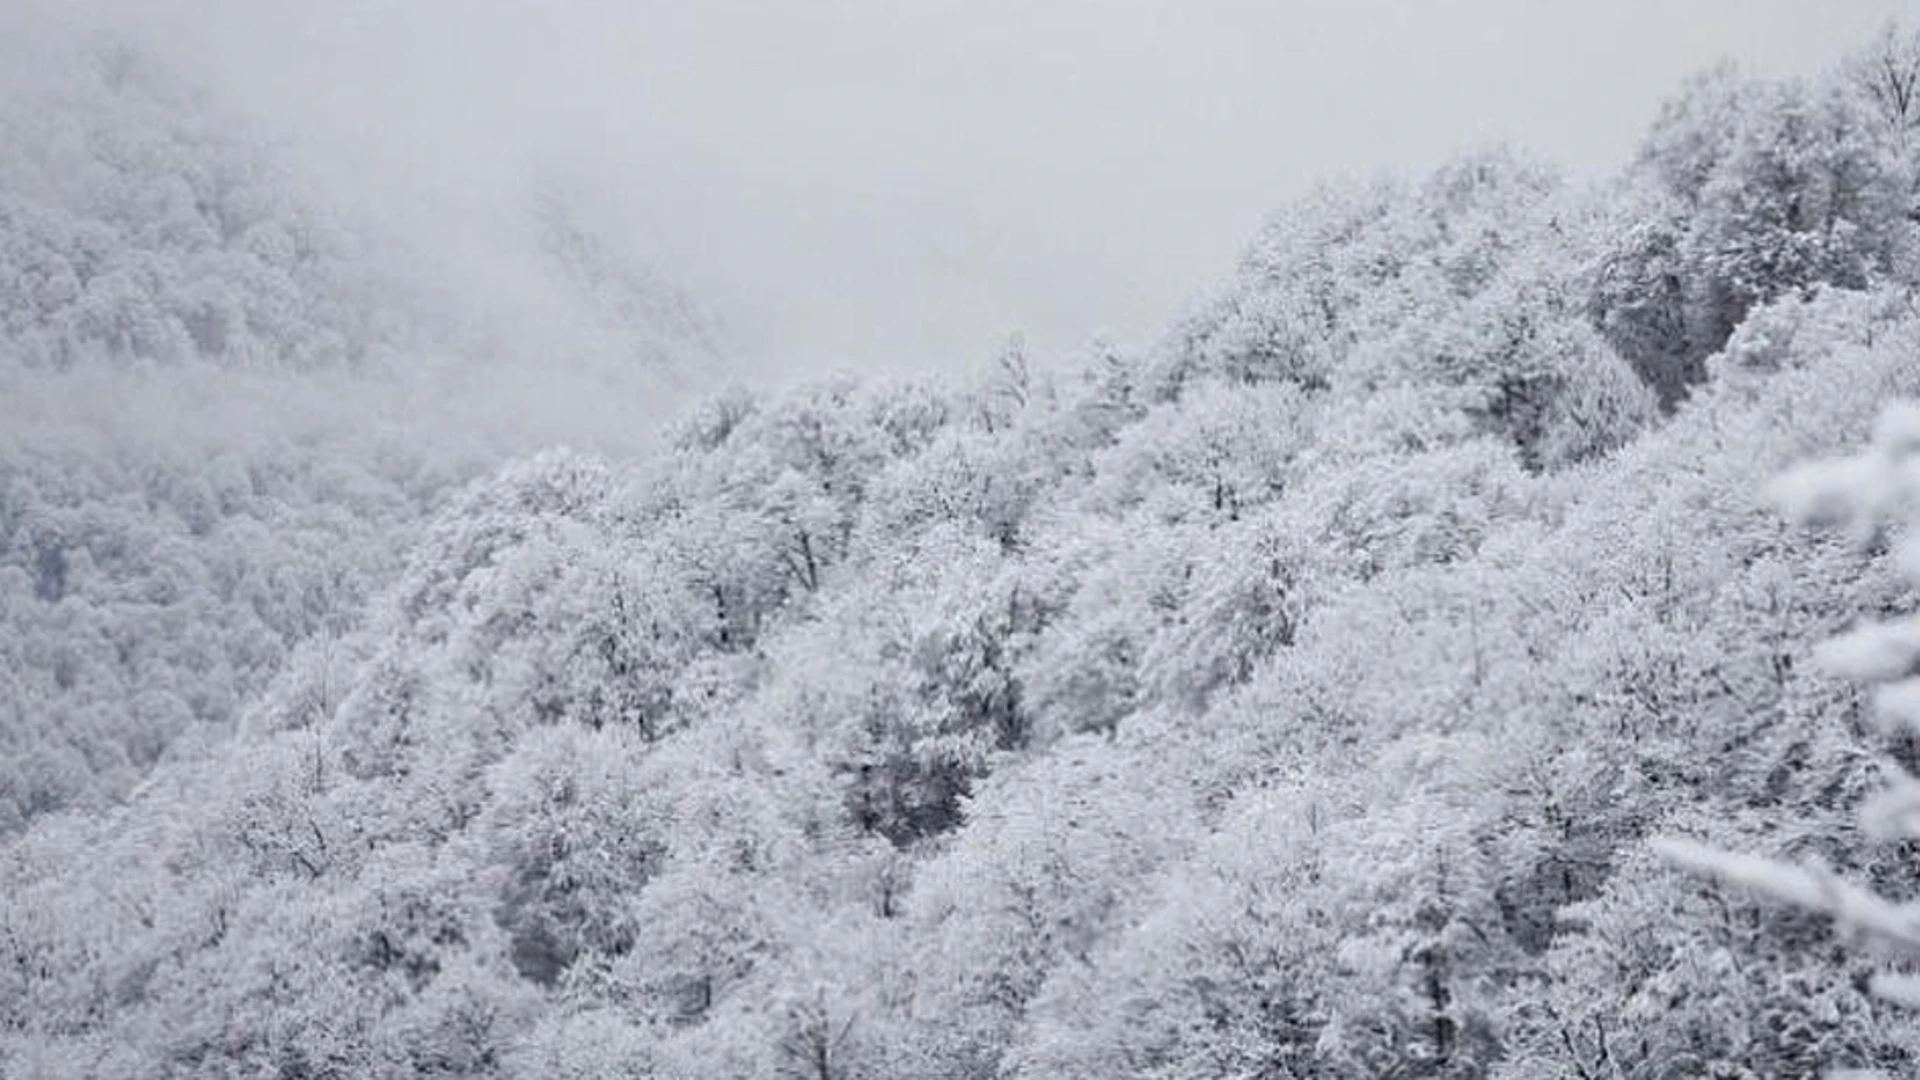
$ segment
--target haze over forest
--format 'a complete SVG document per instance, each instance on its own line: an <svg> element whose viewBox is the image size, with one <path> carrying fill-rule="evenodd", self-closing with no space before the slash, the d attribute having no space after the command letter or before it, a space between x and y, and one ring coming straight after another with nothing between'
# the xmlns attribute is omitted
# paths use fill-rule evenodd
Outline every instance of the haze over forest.
<svg viewBox="0 0 1920 1080"><path fill-rule="evenodd" d="M557 9L536 0L342 0L9 0L0 18L104 27L140 43L274 143L278 160L328 206L345 206L441 259L431 276L509 312L529 303L514 282L489 278L527 265L510 226L533 188L561 185L598 202L603 234L622 238L733 326L730 357L761 379L819 370L960 371L979 366L1015 330L1045 359L1080 351L1095 337L1143 343L1217 282L1264 219L1324 181L1362 180L1382 169L1427 171L1470 147L1519 146L1582 180L1607 178L1630 158L1663 99L1686 77L1731 56L1756 75L1811 78L1904 10L1899 0L1629 0L1546 9L1524 0L1426 4L1389 0L1305 0L1279 5L1225 1L1132 0L1122 11L1083 1L935 0L909 5L833 0L797 6L726 0L681 5L569 0Z"/></svg>
<svg viewBox="0 0 1920 1080"><path fill-rule="evenodd" d="M1920 301L1920 29L1858 3L1812 18L1758 5L1695 5L1653 41L1626 15L1298 13L1310 33L1246 11L1185 24L1170 4L1130 21L976 7L658 10L597 3L541 20L511 4L22 3L0 9L0 1077L77 1077L1582 1078L1919 1073L1920 837L1920 543ZM1353 42L1378 47L1364 94L1342 63ZM1640 65L1595 75L1571 43Z"/></svg>

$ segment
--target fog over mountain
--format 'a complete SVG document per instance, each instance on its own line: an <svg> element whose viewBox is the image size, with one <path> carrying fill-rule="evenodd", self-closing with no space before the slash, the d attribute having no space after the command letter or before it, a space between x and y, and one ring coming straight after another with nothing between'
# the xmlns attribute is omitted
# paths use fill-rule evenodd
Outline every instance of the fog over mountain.
<svg viewBox="0 0 1920 1080"><path fill-rule="evenodd" d="M878 1080L1900 1076L1920 1071L1920 753L1920 31L1873 4L1625 6L1575 14L1534 5L716 5L19 1L0 9L0 1078L606 1078Z"/></svg>
<svg viewBox="0 0 1920 1080"><path fill-rule="evenodd" d="M352 199L332 199L273 128L229 107L195 71L179 69L139 34L69 12L8 11L0 151L0 384L7 423L0 430L0 550L35 603L7 607L11 721L0 729L0 824L122 792L181 738L219 737L292 646L319 629L337 629L394 567L427 515L453 485L552 443L630 453L650 443L661 420L726 377L720 323L605 222L605 206L564 184L528 185L495 223L499 237L471 255L499 268L486 273Z"/></svg>
<svg viewBox="0 0 1920 1080"><path fill-rule="evenodd" d="M569 184L618 214L621 237L727 318L760 371L967 369L1019 330L1046 356L1079 349L1097 334L1128 343L1150 337L1216 277L1268 214L1329 177L1363 177L1380 168L1430 169L1464 147L1510 141L1586 177L1604 176L1629 156L1665 94L1685 76L1729 56L1769 76L1812 75L1903 10L1898 0L1629 2L1548 9L1519 0L1436 5L1383 0L1281 4L1145 0L1118 11L1088 1L888 4L848 0L793 6L733 0L694 4L516 0L306 3L295 0L13 0L136 34L293 149L331 200L353 201L477 278L460 286L505 307L521 301L524 246L510 231L530 186Z"/></svg>

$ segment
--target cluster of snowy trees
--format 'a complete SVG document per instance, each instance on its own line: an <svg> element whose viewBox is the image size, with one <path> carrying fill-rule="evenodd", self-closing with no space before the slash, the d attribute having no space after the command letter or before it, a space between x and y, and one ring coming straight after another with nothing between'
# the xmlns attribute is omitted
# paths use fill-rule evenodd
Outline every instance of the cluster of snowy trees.
<svg viewBox="0 0 1920 1080"><path fill-rule="evenodd" d="M1765 491L1790 464L1854 449L1888 400L1920 395L1920 128L1912 94L1920 39L1895 32L1821 82L1773 83L1721 70L1684 88L1619 183L1585 191L1510 153L1471 154L1426 177L1323 192L1276 216L1218 295L1140 353L1100 347L1064 373L1032 364L1016 343L974 383L843 378L709 397L637 459L549 450L437 498L446 471L347 474L261 455L189 484L184 465L126 476L41 463L24 437L0 476L4 701L66 703L0 713L0 737L41 755L68 744L104 781L16 779L15 834L0 847L0 1071L10 1076L541 1077L1605 1077L1806 1075L1827 1067L1920 1067L1920 1017L1872 994L1875 957L1843 946L1822 920L1673 870L1674 850L1736 878L1755 864L1708 850L1809 862L1896 896L1920 884L1910 849L1861 836L1853 811L1892 778L1882 817L1906 823L1914 736L1877 725L1857 689L1805 663L1815 642L1913 603L1885 532L1809 532L1780 515ZM1911 632L1848 655L1884 675L1910 671ZM218 731L153 767L163 737L205 716Z"/></svg>

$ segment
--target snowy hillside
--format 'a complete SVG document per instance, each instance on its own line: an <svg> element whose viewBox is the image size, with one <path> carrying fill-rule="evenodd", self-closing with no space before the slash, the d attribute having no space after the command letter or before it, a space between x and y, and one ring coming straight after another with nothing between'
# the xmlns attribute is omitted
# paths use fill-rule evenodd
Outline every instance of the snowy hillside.
<svg viewBox="0 0 1920 1080"><path fill-rule="evenodd" d="M1519 152L1476 150L1429 174L1328 188L1276 213L1213 293L1146 349L1093 348L1068 371L1032 361L1016 340L977 379L838 377L704 395L640 453L553 449L491 459L512 445L391 410L408 357L487 349L485 331L420 323L317 212L282 205L163 83L95 54L76 105L101 133L44 147L9 138L0 230L8 297L0 454L0 908L0 1071L9 1076L1078 1078L1810 1076L1832 1067L1920 1070L1920 1015L1869 991L1883 958L1836 935L1826 919L1673 868L1661 837L1823 866L1898 896L1920 885L1912 848L1863 835L1855 811L1920 760L1911 730L1876 723L1868 694L1808 662L1818 642L1915 605L1894 530L1803 528L1767 492L1797 462L1858 452L1888 402L1920 396L1919 36L1892 34L1815 82L1769 81L1722 68L1681 87L1631 164L1604 186L1579 186ZM599 359L704 348L695 310L564 212L544 214L541 235L608 325L640 327ZM39 183L55 154L80 154L98 188Z"/></svg>

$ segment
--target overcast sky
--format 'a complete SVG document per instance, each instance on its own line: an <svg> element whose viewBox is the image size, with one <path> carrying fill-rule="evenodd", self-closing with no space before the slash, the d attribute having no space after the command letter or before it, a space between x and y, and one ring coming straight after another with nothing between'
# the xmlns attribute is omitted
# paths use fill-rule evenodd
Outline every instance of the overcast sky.
<svg viewBox="0 0 1920 1080"><path fill-rule="evenodd" d="M1481 2L1215 2L1211 0L798 0L794 2L601 0L126 0L117 18L138 20L293 143L315 176L474 266L485 262L497 225L533 183L594 192L666 269L750 327L759 358L795 370L823 365L953 367L980 362L1015 328L1045 353L1077 347L1099 332L1125 342L1146 339L1223 274L1261 219L1323 177L1434 163L1470 144L1503 139L1580 172L1599 173L1623 163L1663 97L1687 74L1727 56L1763 73L1814 73L1911 5L1881 0L1485 0Z"/></svg>

